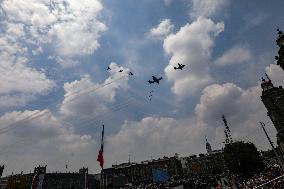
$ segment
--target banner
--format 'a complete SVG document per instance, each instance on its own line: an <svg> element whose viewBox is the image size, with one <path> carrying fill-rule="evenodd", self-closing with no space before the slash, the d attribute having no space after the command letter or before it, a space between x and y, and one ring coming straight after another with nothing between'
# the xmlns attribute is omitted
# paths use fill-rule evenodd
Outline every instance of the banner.
<svg viewBox="0 0 284 189"><path fill-rule="evenodd" d="M153 181L156 182L163 182L169 180L170 177L167 171L163 170L155 169L152 170Z"/></svg>
<svg viewBox="0 0 284 189"><path fill-rule="evenodd" d="M37 189L42 189L42 187L44 179L44 174L40 174L38 178L38 182Z"/></svg>
<svg viewBox="0 0 284 189"><path fill-rule="evenodd" d="M102 169L103 169L104 161L103 153L104 151L104 125L102 125L103 129L102 130L102 134L101 147L98 154L97 160L99 163Z"/></svg>

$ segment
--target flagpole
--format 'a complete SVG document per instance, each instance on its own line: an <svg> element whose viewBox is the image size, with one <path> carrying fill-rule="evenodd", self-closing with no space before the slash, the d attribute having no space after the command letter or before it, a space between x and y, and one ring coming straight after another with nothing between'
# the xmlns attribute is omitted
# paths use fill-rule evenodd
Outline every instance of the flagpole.
<svg viewBox="0 0 284 189"><path fill-rule="evenodd" d="M84 188L87 189L87 172L85 170L85 176L84 181L85 179L85 184Z"/></svg>
<svg viewBox="0 0 284 189"><path fill-rule="evenodd" d="M100 149L97 161L101 162L100 163L101 169L101 177L100 188L102 189L102 188L104 189L105 187L105 185L104 180L105 182L104 175L104 160L103 156L104 146L104 125L102 125L102 136L101 145L101 149Z"/></svg>
<svg viewBox="0 0 284 189"><path fill-rule="evenodd" d="M104 189L108 187L105 186L105 181L104 168L104 164L102 164L102 168L103 180L103 187ZM102 153L104 150L104 124L101 126L103 127L102 136Z"/></svg>

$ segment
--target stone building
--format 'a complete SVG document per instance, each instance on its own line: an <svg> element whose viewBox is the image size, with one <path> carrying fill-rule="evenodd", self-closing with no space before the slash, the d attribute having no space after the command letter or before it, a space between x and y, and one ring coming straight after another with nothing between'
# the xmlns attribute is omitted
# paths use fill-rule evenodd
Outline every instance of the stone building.
<svg viewBox="0 0 284 189"><path fill-rule="evenodd" d="M0 179L0 189L25 189L38 188L38 185L42 185L42 189L81 189L85 188L85 186L89 189L93 189L99 187L99 181L97 181L93 175L88 174L88 168L83 168L78 171L80 172L72 173L46 173L46 166L43 167L39 166L34 169L34 173L27 174L23 174L11 175Z"/></svg>
<svg viewBox="0 0 284 189"><path fill-rule="evenodd" d="M277 61L277 65L279 65L284 71L284 36L283 32L278 29L277 32L278 30L278 37L276 41L276 42L279 47L278 56L275 56L275 58Z"/></svg>
<svg viewBox="0 0 284 189"><path fill-rule="evenodd" d="M181 162L177 156L169 157L165 157L165 156L162 158L144 161L140 163L131 163L131 162L118 165L114 165L110 168L106 169L104 169L104 181L103 181L107 186L112 187L117 187L125 185L127 183L137 184L140 183L148 183L153 181L152 171L153 169L157 169L164 170L168 172L170 176L173 176L182 175L183 171L182 167Z"/></svg>
<svg viewBox="0 0 284 189"><path fill-rule="evenodd" d="M211 154L212 152L212 148L209 142L208 141L206 136L205 135L206 145L207 154Z"/></svg>
<svg viewBox="0 0 284 189"><path fill-rule="evenodd" d="M273 84L269 77L267 75L267 79L262 78L262 85L261 83L262 91L261 99L265 106L267 110L267 114L270 118L274 125L277 131L277 142L280 147L281 147L282 151L284 150L284 90L282 86L276 87Z"/></svg>
<svg viewBox="0 0 284 189"><path fill-rule="evenodd" d="M209 154L199 154L199 156L194 155L187 157L186 158L186 170L184 170L185 174L189 176L192 175L212 175L224 173L226 169L223 150L214 150Z"/></svg>

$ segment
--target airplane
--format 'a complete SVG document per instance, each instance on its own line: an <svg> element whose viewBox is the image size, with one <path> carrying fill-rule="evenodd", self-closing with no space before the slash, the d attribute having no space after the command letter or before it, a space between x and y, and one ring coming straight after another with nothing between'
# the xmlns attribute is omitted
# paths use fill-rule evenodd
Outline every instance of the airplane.
<svg viewBox="0 0 284 189"><path fill-rule="evenodd" d="M133 73L131 72L129 72L129 75L133 75Z"/></svg>
<svg viewBox="0 0 284 189"><path fill-rule="evenodd" d="M183 64L178 63L178 67L174 67L175 70L178 69L182 70L184 66L185 68L185 65Z"/></svg>
<svg viewBox="0 0 284 189"><path fill-rule="evenodd" d="M111 70L111 69L108 65L107 70Z"/></svg>
<svg viewBox="0 0 284 189"><path fill-rule="evenodd" d="M155 81L158 85L159 83L159 81L163 79L162 77L158 78L157 78L154 76L152 76L153 80L154 81L148 80L149 84L155 83Z"/></svg>

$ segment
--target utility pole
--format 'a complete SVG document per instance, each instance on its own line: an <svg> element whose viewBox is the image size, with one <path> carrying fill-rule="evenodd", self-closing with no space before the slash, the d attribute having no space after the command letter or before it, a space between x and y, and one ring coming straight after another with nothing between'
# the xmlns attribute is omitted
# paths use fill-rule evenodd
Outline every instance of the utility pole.
<svg viewBox="0 0 284 189"><path fill-rule="evenodd" d="M273 143L270 138L265 128L265 124L262 122L260 122L260 124L269 142L273 150L279 164L280 164L281 170L284 170L281 158L280 159L279 155L276 150Z"/></svg>

